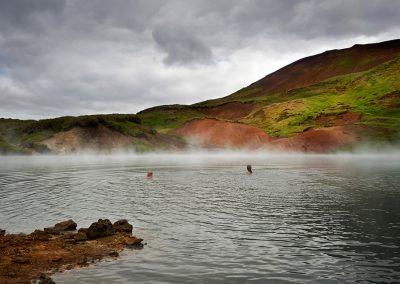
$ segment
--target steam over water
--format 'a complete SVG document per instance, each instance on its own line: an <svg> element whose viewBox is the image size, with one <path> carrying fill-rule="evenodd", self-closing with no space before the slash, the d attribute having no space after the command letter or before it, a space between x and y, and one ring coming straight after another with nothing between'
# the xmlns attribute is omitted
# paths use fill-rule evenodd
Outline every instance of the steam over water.
<svg viewBox="0 0 400 284"><path fill-rule="evenodd" d="M245 282L266 283L376 283L400 281L400 158L398 154L376 155L269 155L238 153L201 153L197 154L157 154L145 155L0 157L0 227L12 232L29 232L72 217L81 228L100 218L118 219L125 218L134 224L134 234L145 239L147 244L143 250L125 250L117 261L107 261L90 268L72 271L54 276L56 283L223 283L241 283ZM148 167L154 171L154 178L150 180L145 178ZM253 175L246 175L246 164L253 164Z"/></svg>

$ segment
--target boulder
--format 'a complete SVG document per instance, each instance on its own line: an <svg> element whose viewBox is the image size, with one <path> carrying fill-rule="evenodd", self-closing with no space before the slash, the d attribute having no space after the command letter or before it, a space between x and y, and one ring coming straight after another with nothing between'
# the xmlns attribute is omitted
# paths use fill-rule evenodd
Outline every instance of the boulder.
<svg viewBox="0 0 400 284"><path fill-rule="evenodd" d="M133 229L133 226L131 224L130 225L126 219L116 221L113 225L114 229L118 232L121 232L131 234Z"/></svg>
<svg viewBox="0 0 400 284"><path fill-rule="evenodd" d="M53 227L46 227L48 228L44 228L44 232L45 232L51 235L60 235L61 232L56 229Z"/></svg>
<svg viewBox="0 0 400 284"><path fill-rule="evenodd" d="M68 231L72 231L76 230L78 224L71 219L56 224L52 227L44 228L44 231L49 234L57 235L61 233L62 232Z"/></svg>
<svg viewBox="0 0 400 284"><path fill-rule="evenodd" d="M41 273L39 277L36 282L36 283L41 284L55 284L55 282L47 275L43 273Z"/></svg>
<svg viewBox="0 0 400 284"><path fill-rule="evenodd" d="M80 228L78 231L78 233L82 233L81 232L86 234L88 230L88 228Z"/></svg>
<svg viewBox="0 0 400 284"><path fill-rule="evenodd" d="M142 242L143 240L144 239L133 237L130 238L126 240L125 241L125 245L129 248L142 248L143 246Z"/></svg>
<svg viewBox="0 0 400 284"><path fill-rule="evenodd" d="M74 238L76 234L73 232L66 232L64 233L63 233L62 237L64 240L67 239L74 239Z"/></svg>
<svg viewBox="0 0 400 284"><path fill-rule="evenodd" d="M33 240L42 241L48 241L50 238L49 234L48 234L44 231L40 230L36 230L29 235Z"/></svg>
<svg viewBox="0 0 400 284"><path fill-rule="evenodd" d="M59 231L72 231L76 230L78 224L71 219L69 219L69 220L58 223L54 225L54 228Z"/></svg>
<svg viewBox="0 0 400 284"><path fill-rule="evenodd" d="M106 219L99 219L98 221L91 224L86 233L88 239L94 239L108 236L113 235L115 234L115 230L110 220Z"/></svg>
<svg viewBox="0 0 400 284"><path fill-rule="evenodd" d="M87 236L85 232L78 232L74 237L75 241L80 242L86 241L87 240Z"/></svg>
<svg viewBox="0 0 400 284"><path fill-rule="evenodd" d="M0 229L0 236L4 236L6 232L6 230L2 229Z"/></svg>
<svg viewBox="0 0 400 284"><path fill-rule="evenodd" d="M120 254L116 251L113 251L109 253L109 256L114 257L118 257L119 255Z"/></svg>

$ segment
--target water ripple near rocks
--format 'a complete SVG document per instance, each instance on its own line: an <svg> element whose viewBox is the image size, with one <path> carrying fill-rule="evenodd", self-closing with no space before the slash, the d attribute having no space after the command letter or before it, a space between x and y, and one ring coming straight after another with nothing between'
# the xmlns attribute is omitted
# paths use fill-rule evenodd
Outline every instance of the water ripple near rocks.
<svg viewBox="0 0 400 284"><path fill-rule="evenodd" d="M26 163L10 158L0 158L0 226L15 232L28 232L37 227L45 227L66 218L73 218L83 227L94 219L105 217L112 219L126 218L133 221L135 234L145 239L148 244L144 251L122 252L122 258L116 262L105 262L94 268L76 271L56 276L57 283L121 283L134 282L231 283L339 283L400 281L400 188L400 163L371 162L354 159L342 163L331 157L256 160L253 164L254 174L250 176L245 175L243 158L198 164L174 163L174 158L151 159L151 164L141 157L98 159L25 157ZM145 180L145 172L150 166L156 175L153 180Z"/></svg>

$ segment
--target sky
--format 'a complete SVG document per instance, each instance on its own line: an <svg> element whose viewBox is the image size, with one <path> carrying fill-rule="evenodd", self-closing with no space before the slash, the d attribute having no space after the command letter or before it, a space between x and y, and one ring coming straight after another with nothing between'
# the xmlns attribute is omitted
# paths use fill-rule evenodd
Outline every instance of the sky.
<svg viewBox="0 0 400 284"><path fill-rule="evenodd" d="M35 119L61 116L103 113L133 113L152 106L164 104L188 104L225 96L300 58L328 50L349 47L357 43L376 42L400 38L400 0L263 0L214 0L210 1L190 0L143 0L99 0L95 1L73 0L0 0L0 117Z"/></svg>

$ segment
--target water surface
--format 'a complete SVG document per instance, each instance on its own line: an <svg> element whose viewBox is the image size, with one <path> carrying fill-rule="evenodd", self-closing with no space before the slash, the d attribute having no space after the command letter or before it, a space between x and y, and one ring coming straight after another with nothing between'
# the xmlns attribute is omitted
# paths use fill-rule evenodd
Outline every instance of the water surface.
<svg viewBox="0 0 400 284"><path fill-rule="evenodd" d="M92 268L76 270L54 276L57 283L242 283L246 282L263 283L387 283L400 281L400 156L396 154L382 155L268 155L236 153L160 155L66 156L0 157L0 227L13 232L29 232L36 228L49 226L61 220L73 218L81 228L100 218L108 218L114 221L124 217L133 223L135 235L144 238L147 244L143 250L125 250L117 261L105 261ZM254 174L250 176L244 172L247 163L253 164ZM154 177L151 181L144 177L148 168L154 169Z"/></svg>

